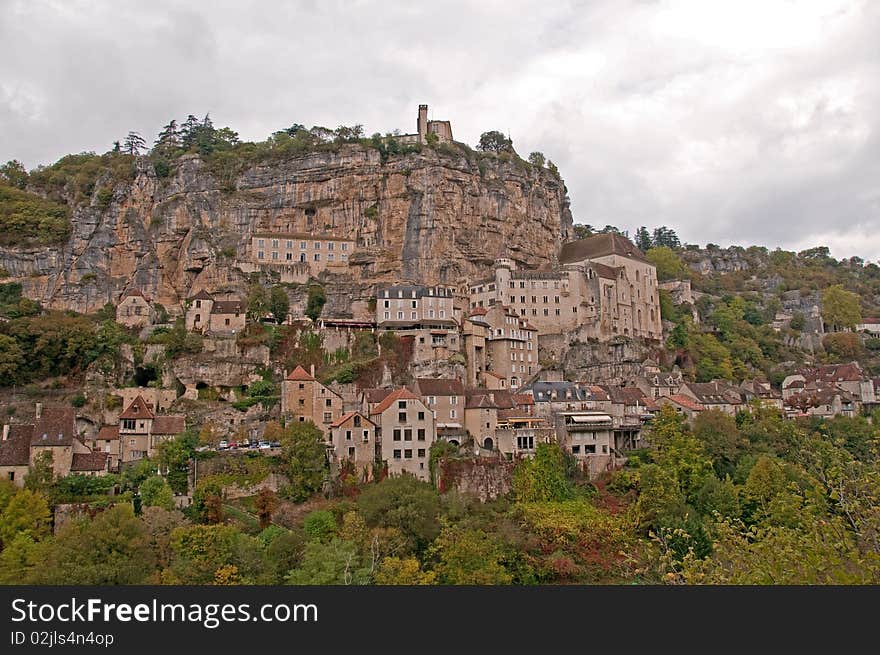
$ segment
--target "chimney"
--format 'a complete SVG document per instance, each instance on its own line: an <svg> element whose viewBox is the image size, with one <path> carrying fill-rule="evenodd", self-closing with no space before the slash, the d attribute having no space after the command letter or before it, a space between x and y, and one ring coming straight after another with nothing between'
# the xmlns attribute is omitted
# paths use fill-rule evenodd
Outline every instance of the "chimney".
<svg viewBox="0 0 880 655"><path fill-rule="evenodd" d="M39 419L41 418L42 410L42 403L38 402L36 403L35 404L35 419Z"/></svg>
<svg viewBox="0 0 880 655"><path fill-rule="evenodd" d="M2 441L6 441L8 438L10 430L10 425L8 424L4 424L3 426L2 437Z"/></svg>
<svg viewBox="0 0 880 655"><path fill-rule="evenodd" d="M315 368L314 364L311 364L310 367L310 373L311 377L314 377L315 375Z"/></svg>

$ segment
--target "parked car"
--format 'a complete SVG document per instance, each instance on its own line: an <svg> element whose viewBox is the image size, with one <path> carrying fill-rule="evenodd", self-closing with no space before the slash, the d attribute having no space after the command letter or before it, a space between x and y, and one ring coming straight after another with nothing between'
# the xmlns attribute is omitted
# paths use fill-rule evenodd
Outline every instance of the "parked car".
<svg viewBox="0 0 880 655"><path fill-rule="evenodd" d="M221 440L218 445L218 450L224 450L230 447L226 440Z"/></svg>
<svg viewBox="0 0 880 655"><path fill-rule="evenodd" d="M247 444L248 449L258 449L259 447L259 443L255 441L252 441Z"/></svg>
<svg viewBox="0 0 880 655"><path fill-rule="evenodd" d="M229 445L229 449L237 449L239 446L237 442L230 442Z"/></svg>
<svg viewBox="0 0 880 655"><path fill-rule="evenodd" d="M281 446L280 442L276 441L274 441L270 443L270 446L273 448L280 448Z"/></svg>
<svg viewBox="0 0 880 655"><path fill-rule="evenodd" d="M261 450L264 449L269 449L272 447L270 443L266 441L262 441L260 442L259 443L259 447Z"/></svg>

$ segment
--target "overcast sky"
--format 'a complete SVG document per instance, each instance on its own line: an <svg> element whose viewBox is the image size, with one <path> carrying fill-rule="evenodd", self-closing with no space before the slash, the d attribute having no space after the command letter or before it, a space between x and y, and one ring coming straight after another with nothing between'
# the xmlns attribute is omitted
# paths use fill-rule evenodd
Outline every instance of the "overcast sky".
<svg viewBox="0 0 880 655"><path fill-rule="evenodd" d="M640 225L674 227L684 242L779 246L793 250L828 244L836 257L880 258L880 2L873 0L641 0L417 2L384 0L345 2L170 1L0 0L0 162L17 157L30 169L71 152L104 151L133 129L151 141L168 119L210 113L216 126L230 125L243 139L258 140L294 122L312 125L364 124L366 132L414 131L417 103L428 103L433 118L451 120L455 139L474 145L482 132L494 128L510 133L521 156L540 149L558 165L568 186L575 222L633 230Z"/></svg>

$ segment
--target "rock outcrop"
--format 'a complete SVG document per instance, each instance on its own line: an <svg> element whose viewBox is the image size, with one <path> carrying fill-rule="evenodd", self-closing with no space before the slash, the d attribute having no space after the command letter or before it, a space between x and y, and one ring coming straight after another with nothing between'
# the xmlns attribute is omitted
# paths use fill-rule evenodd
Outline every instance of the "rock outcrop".
<svg viewBox="0 0 880 655"><path fill-rule="evenodd" d="M116 301L126 289L137 288L172 311L195 289L242 292L247 277L233 264L247 258L249 239L255 230L305 231L354 238L358 247L349 260L350 287L344 299L327 298L343 308L369 293L375 283L397 280L455 284L467 276L479 275L498 256L512 257L520 266L539 267L552 264L562 242L571 237L572 221L563 181L546 169L538 169L511 158L478 157L452 145L394 157L383 163L378 150L355 144L278 161L255 164L234 175L219 172L194 154L178 158L168 178L158 178L149 159L139 158L133 182L116 184L109 204L95 193L89 204L73 207L71 239L61 246L36 250L0 248L0 266L23 284L25 294L49 307L89 312Z"/></svg>

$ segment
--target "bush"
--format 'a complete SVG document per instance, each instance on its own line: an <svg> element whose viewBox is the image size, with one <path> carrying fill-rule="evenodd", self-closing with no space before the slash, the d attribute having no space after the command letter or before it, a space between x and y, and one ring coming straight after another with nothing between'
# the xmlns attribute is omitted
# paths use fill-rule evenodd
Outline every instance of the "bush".
<svg viewBox="0 0 880 655"><path fill-rule="evenodd" d="M86 403L86 399L84 395L80 394L73 397L70 402L71 405L76 408L82 408Z"/></svg>
<svg viewBox="0 0 880 655"><path fill-rule="evenodd" d="M0 246L13 246L48 245L63 243L69 237L71 230L68 206L0 183Z"/></svg>

